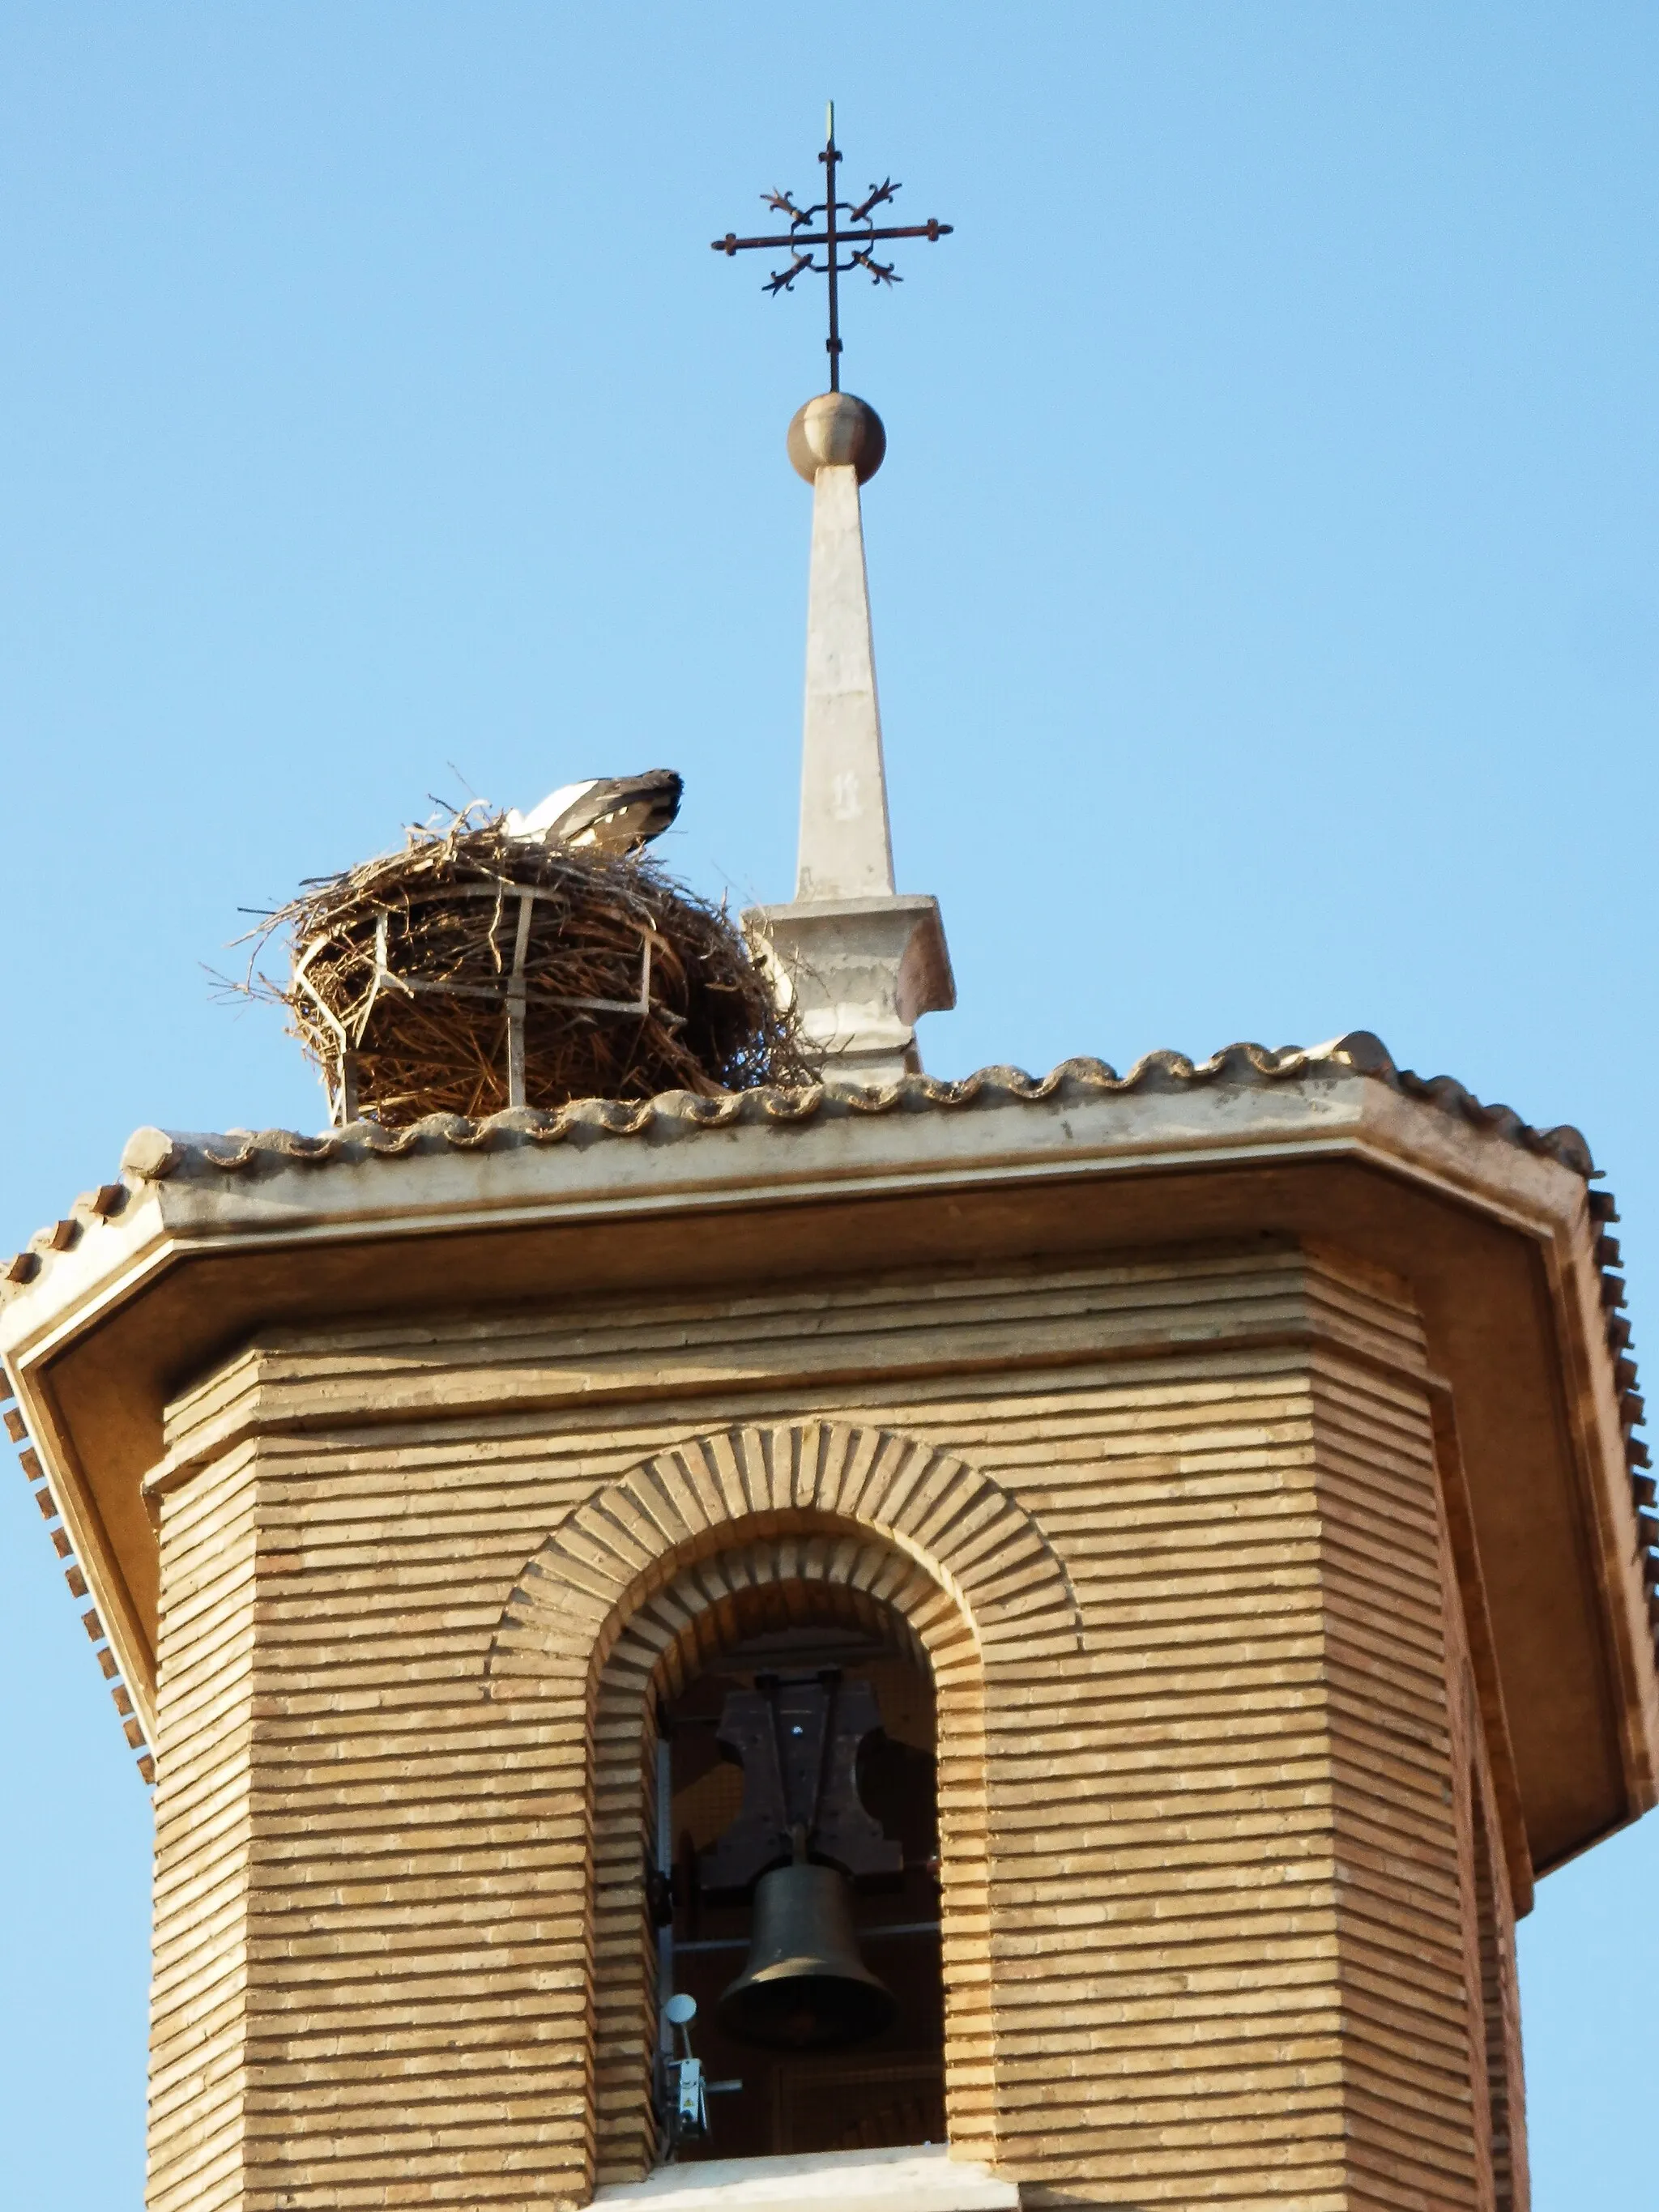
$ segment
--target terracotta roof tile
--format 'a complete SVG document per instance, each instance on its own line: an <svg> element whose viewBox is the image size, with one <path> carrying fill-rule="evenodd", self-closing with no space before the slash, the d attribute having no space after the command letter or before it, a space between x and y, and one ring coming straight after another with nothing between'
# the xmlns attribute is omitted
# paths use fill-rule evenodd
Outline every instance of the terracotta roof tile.
<svg viewBox="0 0 1659 2212"><path fill-rule="evenodd" d="M803 1089L761 1088L708 1097L674 1091L638 1102L582 1099L553 1111L514 1108L478 1121L439 1114L394 1132L365 1121L312 1137L283 1130L201 1135L140 1130L129 1143L122 1162L125 1174L141 1182L160 1181L177 1173L239 1173L266 1162L325 1164L340 1158L396 1158L444 1148L465 1150L652 1135L672 1138L739 1123L798 1124L818 1119L941 1110L1176 1089L1219 1083L1271 1085L1356 1072L1589 1177L1597 1174L1586 1139L1570 1124L1538 1131L1508 1106L1484 1104L1452 1077L1425 1079L1397 1066L1379 1038L1360 1030L1320 1047L1272 1049L1239 1042L1200 1062L1170 1050L1149 1053L1122 1075L1097 1058L1070 1058L1040 1079L1011 1066L994 1066L952 1082L918 1074L871 1089L832 1078Z"/></svg>

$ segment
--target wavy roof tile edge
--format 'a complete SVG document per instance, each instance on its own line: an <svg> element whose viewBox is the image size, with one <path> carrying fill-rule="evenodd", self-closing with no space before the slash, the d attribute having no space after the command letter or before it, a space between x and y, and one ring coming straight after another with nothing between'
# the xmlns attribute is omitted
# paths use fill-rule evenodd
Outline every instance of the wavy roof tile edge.
<svg viewBox="0 0 1659 2212"><path fill-rule="evenodd" d="M1071 1057L1040 1079L1011 1066L993 1066L952 1082L916 1073L884 1085L865 1087L834 1078L799 1089L759 1088L708 1096L672 1091L636 1103L585 1098L556 1109L511 1109L479 1120L438 1114L396 1131L363 1121L313 1137L283 1129L199 1135L143 1128L130 1140L121 1160L124 1173L141 1182L156 1182L181 1172L234 1174L283 1164L324 1165L340 1159L396 1158L440 1149L482 1150L508 1143L538 1145L658 1133L678 1135L739 1125L798 1125L821 1118L840 1118L1126 1094L1229 1081L1269 1085L1327 1072L1362 1074L1533 1152L1550 1157L1587 1179L1598 1176L1587 1139L1571 1124L1539 1131L1506 1105L1484 1103L1451 1076L1425 1079L1398 1066L1379 1037L1355 1030L1320 1047L1271 1048L1248 1042L1231 1044L1203 1061L1166 1049L1146 1054L1122 1075L1099 1058Z"/></svg>

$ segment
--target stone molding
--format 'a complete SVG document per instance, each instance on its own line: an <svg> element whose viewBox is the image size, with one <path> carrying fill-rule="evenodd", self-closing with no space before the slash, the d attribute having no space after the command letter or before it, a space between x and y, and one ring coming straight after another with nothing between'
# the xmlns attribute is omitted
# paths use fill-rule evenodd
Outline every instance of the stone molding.
<svg viewBox="0 0 1659 2212"><path fill-rule="evenodd" d="M942 2146L702 2162L661 2168L644 2183L602 2188L595 2196L597 2207L640 2208L647 2212L714 2212L717 2207L733 2212L1018 2212L1020 2194L1015 2184L996 2179L983 2165L954 2160Z"/></svg>
<svg viewBox="0 0 1659 2212"><path fill-rule="evenodd" d="M742 918L751 944L773 975L779 1003L799 1018L805 1047L837 1079L877 1088L921 1072L915 1025L924 1013L955 1006L955 988L938 903L934 898L890 896L807 900L749 909Z"/></svg>

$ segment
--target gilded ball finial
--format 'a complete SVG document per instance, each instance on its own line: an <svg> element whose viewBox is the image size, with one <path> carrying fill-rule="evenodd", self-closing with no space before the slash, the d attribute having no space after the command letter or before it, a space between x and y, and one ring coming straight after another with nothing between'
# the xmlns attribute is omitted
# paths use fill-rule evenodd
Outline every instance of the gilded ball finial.
<svg viewBox="0 0 1659 2212"><path fill-rule="evenodd" d="M886 434L880 418L868 404L849 393L831 391L810 399L797 411L789 426L787 442L789 458L797 472L809 483L814 482L819 467L852 465L860 484L869 480L881 465L886 449Z"/></svg>

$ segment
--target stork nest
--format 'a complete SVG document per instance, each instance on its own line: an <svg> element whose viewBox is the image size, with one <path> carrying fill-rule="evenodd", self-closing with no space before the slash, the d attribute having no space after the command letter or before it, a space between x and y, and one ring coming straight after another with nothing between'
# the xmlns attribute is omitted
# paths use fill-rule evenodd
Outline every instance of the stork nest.
<svg viewBox="0 0 1659 2212"><path fill-rule="evenodd" d="M471 808L439 827L411 829L405 848L305 886L301 896L264 919L252 957L276 935L289 939L292 968L284 983L252 972L239 988L282 1003L293 1033L323 1073L337 1123L363 1115L394 1128L440 1112L481 1118L515 1103L550 1110L582 1097L632 1100L675 1088L708 1095L766 1084L805 1085L813 1072L741 933L724 911L686 890L643 854L624 857L510 838L499 815L477 822Z"/></svg>

